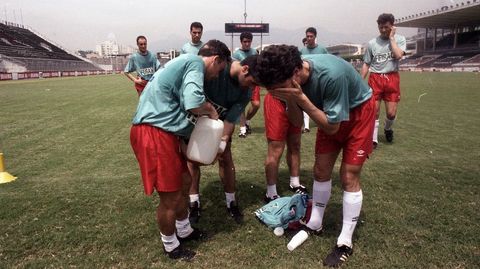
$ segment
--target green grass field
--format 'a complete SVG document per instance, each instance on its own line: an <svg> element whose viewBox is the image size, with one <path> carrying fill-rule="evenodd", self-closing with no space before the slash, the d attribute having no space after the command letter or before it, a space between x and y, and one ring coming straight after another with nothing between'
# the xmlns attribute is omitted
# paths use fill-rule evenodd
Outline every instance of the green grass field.
<svg viewBox="0 0 480 269"><path fill-rule="evenodd" d="M225 214L223 189L220 184L216 167L204 167L201 185L203 213L199 226L210 235L207 241L187 244L198 253L193 262L173 262L165 257L155 220L155 209L158 202L157 196L147 197L143 193L138 166L129 144L130 121L136 108L137 96L133 86L121 75L107 76L0 82L0 152L4 153L7 171L19 178L15 182L0 185L0 268L61 268L65 267L94 268L322 268L321 261L333 246L341 228L341 191L336 167L333 192L324 220L325 232L321 237L312 237L293 252L287 251L288 238L277 237L254 218L253 211L262 206L265 189L263 163L266 153L262 112L254 118L254 134L243 140L234 137L234 158L236 162L238 198L245 215L245 224L237 225ZM471 73L402 73L402 96L393 144L386 144L382 134L379 146L364 167L362 178L364 197L361 219L354 237L354 253L344 267L349 268L480 268L480 183L480 147L479 143L480 121L480 75ZM301 181L311 188L315 132L303 135ZM288 171L284 160L281 165L279 190L282 195L288 195Z"/></svg>

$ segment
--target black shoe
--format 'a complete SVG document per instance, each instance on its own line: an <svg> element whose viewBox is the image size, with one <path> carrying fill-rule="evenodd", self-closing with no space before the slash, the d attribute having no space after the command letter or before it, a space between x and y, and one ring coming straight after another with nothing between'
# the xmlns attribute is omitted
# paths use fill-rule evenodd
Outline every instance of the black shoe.
<svg viewBox="0 0 480 269"><path fill-rule="evenodd" d="M235 220L236 223L241 224L243 221L243 215L240 210L238 206L235 201L233 201L230 203L230 207L227 207L227 211L231 217Z"/></svg>
<svg viewBox="0 0 480 269"><path fill-rule="evenodd" d="M184 261L191 261L194 257L196 254L195 252L187 249L185 249L181 246L183 245L179 245L179 246L170 252L167 252L164 247L164 250L165 254L171 259L177 260L180 259Z"/></svg>
<svg viewBox="0 0 480 269"><path fill-rule="evenodd" d="M247 134L245 133L239 133L239 138L246 138L247 136Z"/></svg>
<svg viewBox="0 0 480 269"><path fill-rule="evenodd" d="M301 185L300 185L296 187L291 186L293 185L289 185L289 189L294 192L296 193L303 194L307 194L308 192L307 188L305 186Z"/></svg>
<svg viewBox="0 0 480 269"><path fill-rule="evenodd" d="M189 217L190 223L198 223L199 220L201 215L201 209L198 202L196 201L194 202L190 202L189 205Z"/></svg>
<svg viewBox="0 0 480 269"><path fill-rule="evenodd" d="M373 144L373 149L376 149L378 145L378 144L379 143L374 141Z"/></svg>
<svg viewBox="0 0 480 269"><path fill-rule="evenodd" d="M246 124L245 123L246 130L246 134L249 135L253 132L252 131L250 125Z"/></svg>
<svg viewBox="0 0 480 269"><path fill-rule="evenodd" d="M348 258L350 256L353 254L353 249L345 245L341 245L343 246L335 246L331 253L327 256L323 262L324 267L325 266L334 267L338 267L345 262Z"/></svg>
<svg viewBox="0 0 480 269"><path fill-rule="evenodd" d="M266 196L264 198L265 203L268 203L281 197L277 195L276 195L272 197Z"/></svg>
<svg viewBox="0 0 480 269"><path fill-rule="evenodd" d="M387 142L391 143L392 141L393 143L393 130L384 130L385 135Z"/></svg>
<svg viewBox="0 0 480 269"><path fill-rule="evenodd" d="M310 129L308 128L304 128L302 131L302 133L309 133L310 131Z"/></svg>
<svg viewBox="0 0 480 269"><path fill-rule="evenodd" d="M193 228L193 231L187 236L183 238L177 235L179 241L182 243L190 241L198 241L206 238L206 234L200 230L196 228Z"/></svg>

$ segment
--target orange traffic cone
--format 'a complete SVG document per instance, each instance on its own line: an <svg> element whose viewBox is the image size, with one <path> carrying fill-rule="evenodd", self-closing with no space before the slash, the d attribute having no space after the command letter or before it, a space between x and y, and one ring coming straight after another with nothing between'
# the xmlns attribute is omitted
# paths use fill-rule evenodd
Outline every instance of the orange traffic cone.
<svg viewBox="0 0 480 269"><path fill-rule="evenodd" d="M12 176L12 175L5 171L4 164L3 153L0 153L0 184L5 183L7 183L15 180L17 177Z"/></svg>

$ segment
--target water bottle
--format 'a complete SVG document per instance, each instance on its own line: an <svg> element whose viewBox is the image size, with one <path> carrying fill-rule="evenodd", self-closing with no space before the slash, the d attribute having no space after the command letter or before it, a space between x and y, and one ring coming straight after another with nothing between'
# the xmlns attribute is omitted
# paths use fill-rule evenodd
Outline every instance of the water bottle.
<svg viewBox="0 0 480 269"><path fill-rule="evenodd" d="M301 230L293 237L287 245L288 250L292 251L303 243L308 237L307 231Z"/></svg>
<svg viewBox="0 0 480 269"><path fill-rule="evenodd" d="M224 126L223 121L211 119L206 116L201 116L197 121L190 138L187 148L187 158L194 161L204 164L210 164L214 161L219 149L221 142L221 138L223 134L223 130Z"/></svg>

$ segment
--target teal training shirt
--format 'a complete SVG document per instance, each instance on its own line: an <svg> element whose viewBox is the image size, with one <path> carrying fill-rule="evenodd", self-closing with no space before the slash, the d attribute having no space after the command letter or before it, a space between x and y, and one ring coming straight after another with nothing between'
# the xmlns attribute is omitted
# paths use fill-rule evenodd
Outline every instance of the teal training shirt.
<svg viewBox="0 0 480 269"><path fill-rule="evenodd" d="M303 57L310 65L310 76L307 82L302 87L304 93L315 106L325 112L329 123L338 123L342 121L349 121L349 111L372 97L372 91L356 70L349 63L338 57L328 54L319 54L317 55L307 55Z"/></svg>
<svg viewBox="0 0 480 269"><path fill-rule="evenodd" d="M152 76L160 67L160 63L156 57L149 51L147 51L146 55L143 55L138 52L132 54L124 70L124 72L128 73L136 71L137 75L145 80L149 80Z"/></svg>
<svg viewBox="0 0 480 269"><path fill-rule="evenodd" d="M255 49L251 48L250 49L246 51L241 49L238 49L234 52L232 57L237 60L240 61L241 61L248 57L249 56L258 54L257 53L257 51Z"/></svg>
<svg viewBox="0 0 480 269"><path fill-rule="evenodd" d="M192 115L187 110L199 107L206 101L203 88L204 86L204 63L201 57L190 54L184 54L170 61L161 69L156 72L148 83L140 97L138 107L133 119L133 124L148 124L183 137L189 137L193 129L193 123L189 120Z"/></svg>
<svg viewBox="0 0 480 269"><path fill-rule="evenodd" d="M323 46L319 44L318 44L313 48L303 47L300 49L300 53L303 55L318 54L328 54L328 53L327 49Z"/></svg>
<svg viewBox="0 0 480 269"><path fill-rule="evenodd" d="M200 49L203 45L203 43L202 41L198 42L200 43L194 44L190 42L189 42L183 45L182 49L181 50L181 54L191 54L198 55L198 53Z"/></svg>
<svg viewBox="0 0 480 269"><path fill-rule="evenodd" d="M370 72L377 73L384 73L397 72L399 67L399 60L397 60L393 57L391 49L390 40L388 39L383 39L379 36L369 41L368 46L365 52L363 61L370 67ZM405 52L406 48L406 40L404 36L398 35L396 34L394 37L397 45L401 50Z"/></svg>
<svg viewBox="0 0 480 269"><path fill-rule="evenodd" d="M250 89L241 89L237 79L230 76L231 65L228 65L219 75L217 79L210 81L206 81L205 84L204 90L208 100L213 104L217 111L221 120L225 120L231 123L238 123L241 114L250 100Z"/></svg>

